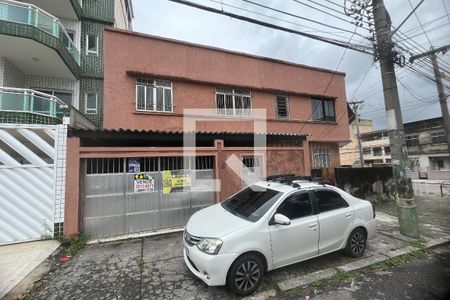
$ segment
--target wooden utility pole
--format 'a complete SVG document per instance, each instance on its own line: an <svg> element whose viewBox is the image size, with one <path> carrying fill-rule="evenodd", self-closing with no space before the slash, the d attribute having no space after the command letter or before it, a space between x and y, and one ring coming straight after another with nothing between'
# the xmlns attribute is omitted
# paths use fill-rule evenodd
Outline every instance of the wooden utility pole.
<svg viewBox="0 0 450 300"><path fill-rule="evenodd" d="M359 105L363 103L363 101L350 101L352 102L348 102L348 104L352 105L355 115L355 119L357 132L358 145L360 161L360 166L363 167L365 166L361 141L359 123L359 115L358 111Z"/></svg>
<svg viewBox="0 0 450 300"><path fill-rule="evenodd" d="M406 236L416 238L419 236L417 223L416 207L414 202L413 193L412 182L410 174L410 162L408 157L403 124L395 73L393 47L390 19L384 4L383 0L373 0L372 5L374 18L376 45L380 63L387 122L387 128L391 147L391 151L393 174L393 186L400 228L400 233Z"/></svg>
<svg viewBox="0 0 450 300"><path fill-rule="evenodd" d="M436 57L436 53L440 52L444 53L450 48L450 44L445 46L434 49L433 48L429 51L412 57L410 59L411 64L415 60L422 57L428 56L431 58L434 72L437 89L443 120L446 139L448 147L449 156L450 158L450 119L448 107L447 102L447 95L445 94L444 87L442 81L442 77Z"/></svg>

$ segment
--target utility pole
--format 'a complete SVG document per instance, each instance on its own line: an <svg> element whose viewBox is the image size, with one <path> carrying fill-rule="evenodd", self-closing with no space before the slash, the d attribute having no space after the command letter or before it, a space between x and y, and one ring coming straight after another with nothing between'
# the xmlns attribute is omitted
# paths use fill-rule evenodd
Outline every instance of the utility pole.
<svg viewBox="0 0 450 300"><path fill-rule="evenodd" d="M413 195L412 181L410 174L410 162L408 157L403 124L395 73L394 62L395 58L392 39L390 18L384 5L383 0L372 0L372 6L374 19L375 31L376 48L380 64L385 104L387 123L387 128L391 147L391 151L393 174L393 190L397 207L397 211L400 228L400 233L406 236L416 238L419 236L417 223L417 215Z"/></svg>
<svg viewBox="0 0 450 300"><path fill-rule="evenodd" d="M446 139L448 147L449 156L450 158L450 119L449 112L447 104L447 95L445 94L444 87L442 81L442 76L437 62L436 53L440 52L444 53L450 48L450 44L436 49L431 49L430 51L411 57L410 60L411 64L416 59L427 56L431 57L435 78L441 110L442 114Z"/></svg>
<svg viewBox="0 0 450 300"><path fill-rule="evenodd" d="M355 113L355 118L357 133L358 144L360 161L360 166L363 167L365 166L361 141L359 123L359 115L358 111L359 105L363 103L363 101L352 101L347 103L353 106L352 107Z"/></svg>

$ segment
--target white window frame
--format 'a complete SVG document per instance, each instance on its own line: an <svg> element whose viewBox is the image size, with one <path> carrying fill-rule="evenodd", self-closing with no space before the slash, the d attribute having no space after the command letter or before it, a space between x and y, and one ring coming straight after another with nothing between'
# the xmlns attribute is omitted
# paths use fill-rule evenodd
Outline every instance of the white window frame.
<svg viewBox="0 0 450 300"><path fill-rule="evenodd" d="M331 167L332 165L332 152L330 148L324 147L318 147L313 150L314 163L314 167L312 168L322 168Z"/></svg>
<svg viewBox="0 0 450 300"><path fill-rule="evenodd" d="M215 92L216 114L219 116L245 117L252 117L252 98L251 91L249 90L237 88L217 87ZM249 101L250 107L246 109L241 109L242 113L237 115L236 111L240 109L236 109L236 97L248 97ZM232 114L227 113L226 102L226 97L227 95L232 97ZM217 104L218 102L218 95L223 95L224 99L224 108L219 108ZM245 93L238 93L238 90L245 91ZM247 109L248 113L244 113Z"/></svg>
<svg viewBox="0 0 450 300"><path fill-rule="evenodd" d="M173 89L173 83L167 80L157 79L137 78L136 83L135 97L136 101L136 111L141 112L152 112L169 113L173 113L174 104ZM139 86L144 87L144 103L145 109L138 108L138 90ZM158 111L157 102L157 88L163 88L163 109ZM151 109L147 109L147 97L148 87L152 87L153 104ZM170 110L165 110L166 104L165 90L170 90L171 104ZM140 80L149 82L146 84L140 84ZM164 82L166 84L160 84Z"/></svg>
<svg viewBox="0 0 450 300"><path fill-rule="evenodd" d="M85 114L97 114L98 112L98 94L96 93L86 93L85 96ZM90 108L88 109L87 105L88 101L88 95L95 95L95 111L94 113L94 109Z"/></svg>
<svg viewBox="0 0 450 300"><path fill-rule="evenodd" d="M289 97L285 95L275 95L275 108L276 118L282 120L289 120L290 118L289 100ZM281 97L285 99L286 103L286 116L284 117L280 117L278 113L278 97Z"/></svg>
<svg viewBox="0 0 450 300"><path fill-rule="evenodd" d="M94 55L98 56L99 43L99 39L98 35L92 34L86 34L86 55ZM95 36L96 40L96 49L95 51L89 50L89 36Z"/></svg>

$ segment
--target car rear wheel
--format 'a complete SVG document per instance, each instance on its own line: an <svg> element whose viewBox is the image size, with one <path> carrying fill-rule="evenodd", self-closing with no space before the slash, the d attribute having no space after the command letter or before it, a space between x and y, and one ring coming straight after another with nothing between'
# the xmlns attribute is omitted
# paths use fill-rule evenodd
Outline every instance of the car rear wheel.
<svg viewBox="0 0 450 300"><path fill-rule="evenodd" d="M361 257L363 254L365 250L366 246L366 235L363 229L361 228L355 228L351 233L347 241L346 250L346 252L349 256L354 257Z"/></svg>
<svg viewBox="0 0 450 300"><path fill-rule="evenodd" d="M252 254L247 254L240 257L234 262L229 271L227 277L227 285L228 289L237 294L242 296L250 294L256 290L261 283L264 271L264 267L262 262L260 258L256 255Z"/></svg>

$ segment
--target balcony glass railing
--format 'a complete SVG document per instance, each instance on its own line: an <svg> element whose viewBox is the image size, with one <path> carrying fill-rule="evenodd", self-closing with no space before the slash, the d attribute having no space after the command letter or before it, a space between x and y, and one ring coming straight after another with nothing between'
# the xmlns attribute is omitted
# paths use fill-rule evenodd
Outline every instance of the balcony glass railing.
<svg viewBox="0 0 450 300"><path fill-rule="evenodd" d="M33 26L54 36L60 40L68 51L78 64L80 64L80 55L79 51L75 46L59 20L59 19L33 5L9 0L0 0L0 20L24 24Z"/></svg>
<svg viewBox="0 0 450 300"><path fill-rule="evenodd" d="M64 110L68 108L66 104L55 96L35 91L30 89L10 88L0 87L0 111L18 112L22 112L38 114L53 117L60 119L64 116Z"/></svg>

